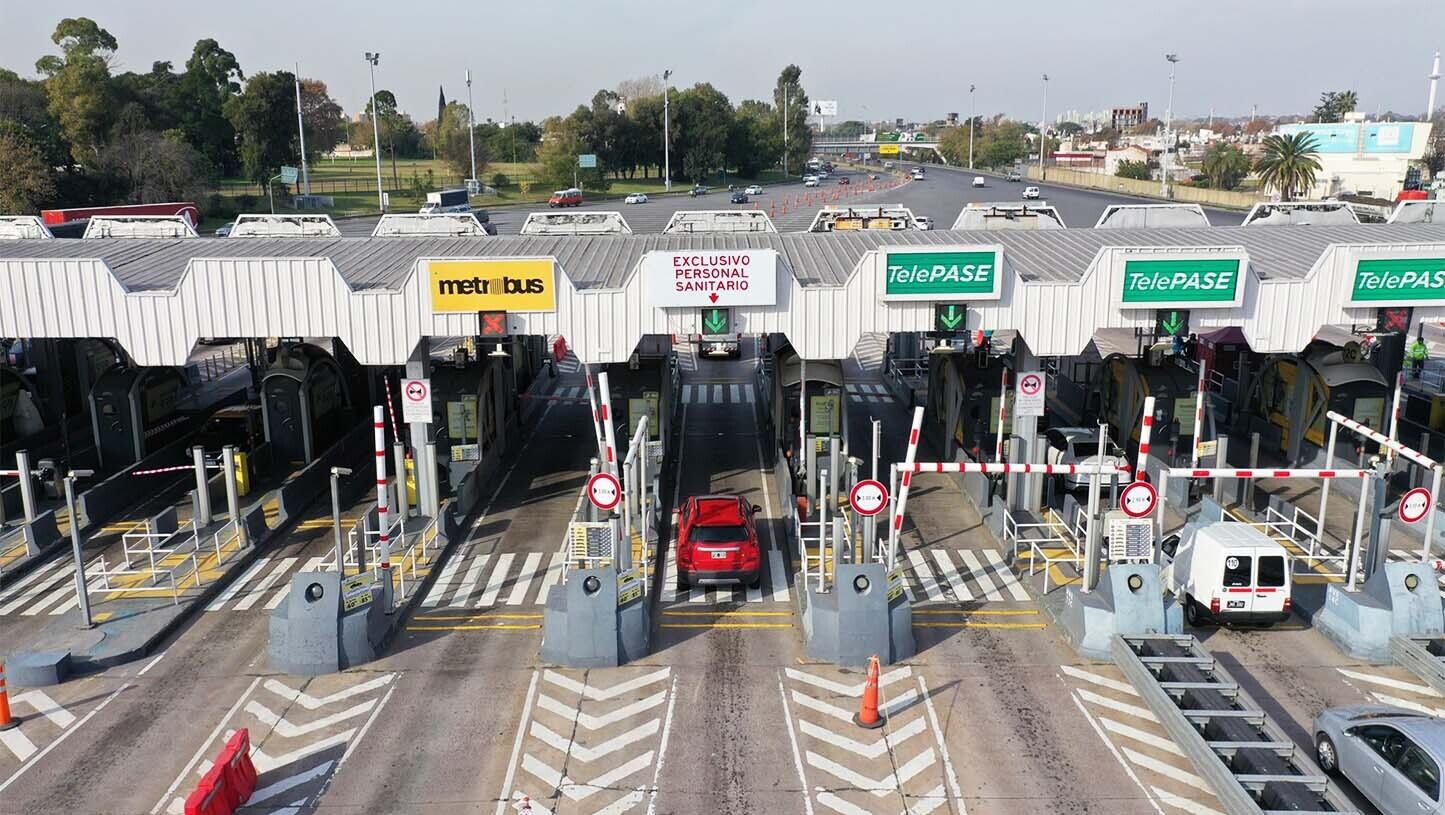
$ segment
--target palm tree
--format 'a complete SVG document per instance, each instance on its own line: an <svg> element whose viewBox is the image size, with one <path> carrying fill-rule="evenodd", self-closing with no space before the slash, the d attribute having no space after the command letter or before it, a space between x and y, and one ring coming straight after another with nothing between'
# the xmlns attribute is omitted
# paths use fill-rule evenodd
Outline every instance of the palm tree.
<svg viewBox="0 0 1445 815"><path fill-rule="evenodd" d="M1262 141L1263 154L1256 164L1255 169L1264 185L1279 190L1281 201L1291 201L1297 191L1307 191L1314 186L1317 173L1322 169L1318 160L1317 143L1313 134L1303 131L1288 135L1270 135Z"/></svg>

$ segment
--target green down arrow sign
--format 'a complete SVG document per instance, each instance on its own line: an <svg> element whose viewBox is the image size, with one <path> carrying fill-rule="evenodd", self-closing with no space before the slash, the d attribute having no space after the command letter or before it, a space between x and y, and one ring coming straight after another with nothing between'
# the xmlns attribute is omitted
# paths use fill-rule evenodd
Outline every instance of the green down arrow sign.
<svg viewBox="0 0 1445 815"><path fill-rule="evenodd" d="M935 321L934 330L938 332L956 332L964 330L967 314L966 307L956 304L934 304Z"/></svg>
<svg viewBox="0 0 1445 815"><path fill-rule="evenodd" d="M717 308L704 310L704 327L707 334L720 334L727 333L730 323L729 309Z"/></svg>
<svg viewBox="0 0 1445 815"><path fill-rule="evenodd" d="M1178 336L1187 331L1187 327L1189 323L1189 311L1170 310L1167 314L1161 310L1158 314L1158 326L1162 334L1169 337Z"/></svg>

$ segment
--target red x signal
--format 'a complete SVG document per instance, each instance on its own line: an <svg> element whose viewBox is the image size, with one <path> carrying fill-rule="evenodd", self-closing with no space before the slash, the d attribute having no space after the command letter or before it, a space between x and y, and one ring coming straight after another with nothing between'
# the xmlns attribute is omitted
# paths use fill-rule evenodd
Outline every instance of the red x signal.
<svg viewBox="0 0 1445 815"><path fill-rule="evenodd" d="M506 336L508 332L506 326L506 311L480 312L481 322L480 335L485 337Z"/></svg>

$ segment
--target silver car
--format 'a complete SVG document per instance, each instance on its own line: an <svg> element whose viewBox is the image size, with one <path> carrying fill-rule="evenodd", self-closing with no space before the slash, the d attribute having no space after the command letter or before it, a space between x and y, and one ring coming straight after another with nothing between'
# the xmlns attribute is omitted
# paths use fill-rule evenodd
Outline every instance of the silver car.
<svg viewBox="0 0 1445 815"><path fill-rule="evenodd" d="M1445 805L1441 801L1441 768L1445 755L1445 720L1397 707L1381 705L1357 705L1326 709L1316 716L1314 723L1317 763L1328 774L1343 776L1385 815L1418 815L1422 813L1445 813Z"/></svg>
<svg viewBox="0 0 1445 815"><path fill-rule="evenodd" d="M1091 469L1106 467L1126 467L1128 463L1123 450L1111 443L1106 455L1101 455L1099 448L1099 435L1096 429L1080 427L1065 427L1046 430L1045 437L1047 443L1046 458L1049 465L1074 465ZM1075 473L1057 476L1064 489L1071 490L1087 489L1093 476ZM1128 483L1128 473L1121 472L1119 477L1121 484ZM1108 489L1109 480L1106 476L1102 481L1104 489Z"/></svg>

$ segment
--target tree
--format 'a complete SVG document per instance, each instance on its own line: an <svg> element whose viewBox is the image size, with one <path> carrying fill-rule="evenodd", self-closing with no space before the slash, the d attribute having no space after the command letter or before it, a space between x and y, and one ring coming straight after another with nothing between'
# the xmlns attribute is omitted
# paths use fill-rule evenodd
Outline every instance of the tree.
<svg viewBox="0 0 1445 815"><path fill-rule="evenodd" d="M471 177L472 143L468 134L469 111L466 105L454 101L447 104L433 132L433 142L438 158L446 162L449 169L463 178ZM476 139L476 165L479 176L485 168L487 157L485 140Z"/></svg>
<svg viewBox="0 0 1445 815"><path fill-rule="evenodd" d="M69 152L61 133L59 124L50 113L48 99L43 82L22 78L12 70L0 69L0 131L9 131L20 136L39 152L48 167L57 167L69 164Z"/></svg>
<svg viewBox="0 0 1445 815"><path fill-rule="evenodd" d="M1330 91L1321 93L1320 101L1311 114L1311 118L1318 122L1332 123L1342 121L1344 115L1355 110L1358 100L1356 92L1352 90Z"/></svg>
<svg viewBox="0 0 1445 815"><path fill-rule="evenodd" d="M780 160L782 152L781 136L774 127L776 114L771 105L759 100L745 100L739 105L733 120L728 146L728 163L744 178L756 178L763 169L773 166Z"/></svg>
<svg viewBox="0 0 1445 815"><path fill-rule="evenodd" d="M346 126L340 105L331 98L325 83L315 79L301 78L300 83L300 98L306 137L306 146L309 160L313 160L322 153L328 152L345 140Z"/></svg>
<svg viewBox="0 0 1445 815"><path fill-rule="evenodd" d="M1152 175L1146 161L1120 160L1117 165L1115 175L1118 177L1139 180L1149 180Z"/></svg>
<svg viewBox="0 0 1445 815"><path fill-rule="evenodd" d="M239 166L235 129L224 113L225 102L240 93L244 76L234 55L222 47L213 39L201 39L195 43L176 90L181 129L187 140L201 152L214 167L224 175L232 174Z"/></svg>
<svg viewBox="0 0 1445 815"><path fill-rule="evenodd" d="M143 130L119 135L103 148L97 160L97 168L113 177L128 203L153 203L171 201L198 200L210 187L212 169L203 154L184 141L179 130L164 134Z"/></svg>
<svg viewBox="0 0 1445 815"><path fill-rule="evenodd" d="M1307 192L1314 186L1316 175L1322 168L1317 158L1317 143L1313 134L1304 131L1289 135L1270 135L1262 141L1263 153L1254 167L1264 185L1278 190L1282 201L1292 200L1296 192Z"/></svg>
<svg viewBox="0 0 1445 815"><path fill-rule="evenodd" d="M280 167L297 161L298 150L294 103L294 78L289 71L270 73L262 72L251 75L242 93L226 100L223 111L238 135L241 166L244 176L258 185L265 185Z"/></svg>
<svg viewBox="0 0 1445 815"><path fill-rule="evenodd" d="M1084 132L1083 126L1077 122L1068 121L1060 123L1057 127L1057 132L1062 136L1074 136Z"/></svg>
<svg viewBox="0 0 1445 815"><path fill-rule="evenodd" d="M62 19L50 39L62 50L62 56L46 55L36 62L36 70L44 76L50 114L58 121L75 160L96 155L103 140L111 110L111 94L109 62L118 46L114 37L88 17Z"/></svg>
<svg viewBox="0 0 1445 815"><path fill-rule="evenodd" d="M616 95L629 101L654 96L661 97L663 93L663 81L656 75L647 75L620 82L615 90Z"/></svg>
<svg viewBox="0 0 1445 815"><path fill-rule="evenodd" d="M1267 133L1275 128L1275 122L1272 118L1255 118L1250 120L1243 128L1243 132L1246 137L1253 137Z"/></svg>
<svg viewBox="0 0 1445 815"><path fill-rule="evenodd" d="M781 71L775 86L773 103L778 115L778 127L780 134L786 132L786 162L790 172L801 172L811 151L812 141L811 131L807 126L808 98L800 83L801 69L792 63ZM783 120L786 115L786 131Z"/></svg>
<svg viewBox="0 0 1445 815"><path fill-rule="evenodd" d="M1211 147L1207 152L1202 162L1202 170L1212 188L1230 190L1234 189L1250 170L1250 162L1241 150L1233 145L1225 142L1220 142Z"/></svg>
<svg viewBox="0 0 1445 815"><path fill-rule="evenodd" d="M143 116L146 127L159 131L179 127L182 104L178 97L178 90L181 76L173 72L171 63L167 61L153 62L150 72L136 73L129 72L116 75L111 81L112 91L112 105L118 119L120 112L130 108L131 117L138 115Z"/></svg>
<svg viewBox="0 0 1445 815"><path fill-rule="evenodd" d="M551 117L546 124L546 131L537 155L538 162L542 165L541 170L542 179L555 187L571 187L577 175L577 154L584 152L581 138L574 132L558 117Z"/></svg>
<svg viewBox="0 0 1445 815"><path fill-rule="evenodd" d="M0 128L0 213L35 213L54 198L56 190L50 167L44 160L41 152L20 133Z"/></svg>
<svg viewBox="0 0 1445 815"><path fill-rule="evenodd" d="M676 178L680 167L681 179L701 183L713 174L724 169L733 115L732 107L727 97L709 83L700 83L676 95L672 104L673 167Z"/></svg>
<svg viewBox="0 0 1445 815"><path fill-rule="evenodd" d="M541 139L542 129L533 122L514 122L498 128L488 138L487 154L495 160L511 162L531 162L535 157L537 148Z"/></svg>
<svg viewBox="0 0 1445 815"><path fill-rule="evenodd" d="M865 122L854 120L846 120L830 126L825 130L831 138L853 139L868 131L869 127Z"/></svg>

